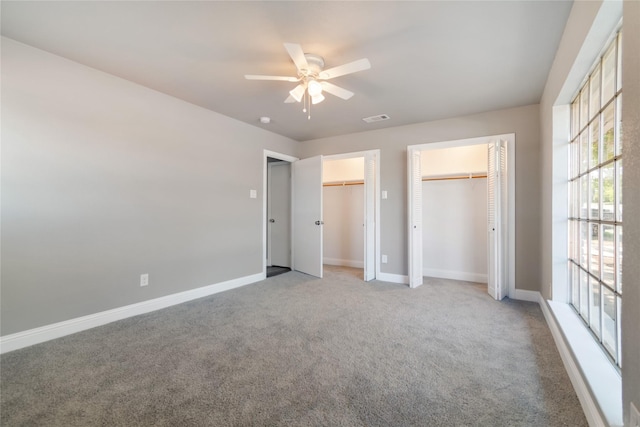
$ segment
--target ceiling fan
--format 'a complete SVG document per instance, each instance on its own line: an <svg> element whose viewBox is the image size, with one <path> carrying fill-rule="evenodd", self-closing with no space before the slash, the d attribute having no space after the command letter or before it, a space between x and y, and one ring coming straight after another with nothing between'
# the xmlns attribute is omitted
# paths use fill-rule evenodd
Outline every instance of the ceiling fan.
<svg viewBox="0 0 640 427"><path fill-rule="evenodd" d="M346 100L350 99L355 93L326 81L334 78L372 68L369 60L365 58L325 70L324 69L324 60L321 56L304 52L299 44L291 43L284 43L284 46L297 68L297 77L256 75L244 75L247 80L273 80L300 83L290 92L284 103L304 102L303 112L307 112L307 106L320 103L324 100L323 91ZM310 112L308 118L310 119Z"/></svg>

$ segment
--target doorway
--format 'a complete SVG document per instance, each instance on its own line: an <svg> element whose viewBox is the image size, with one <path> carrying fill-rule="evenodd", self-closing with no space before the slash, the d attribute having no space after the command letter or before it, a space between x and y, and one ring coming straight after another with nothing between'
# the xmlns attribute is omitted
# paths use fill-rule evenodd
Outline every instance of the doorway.
<svg viewBox="0 0 640 427"><path fill-rule="evenodd" d="M286 227L286 220L279 221L274 217L273 192L277 192L289 186L289 202L291 206L289 218L289 257L284 256L285 262L289 260L290 268L317 277L322 277L323 248L322 175L323 155L300 160L294 157L270 151L264 149L263 200L263 271L266 278L267 267L274 264L277 248L276 236L270 230L276 224ZM364 237L364 280L374 280L379 274L379 195L377 190L379 179L379 150L372 150L363 152L329 156L330 159L364 157L364 210L363 215ZM286 163L291 171L289 182L285 180L276 188L277 176L282 170L286 170Z"/></svg>
<svg viewBox="0 0 640 427"><path fill-rule="evenodd" d="M271 157L267 157L267 255L267 277L271 277L291 270L291 163Z"/></svg>
<svg viewBox="0 0 640 427"><path fill-rule="evenodd" d="M411 288L421 285L425 271L423 267L424 240L431 237L423 235L423 208L427 203L431 209L439 200L423 200L423 177L438 178L438 171L423 171L423 157L436 157L438 150L486 145L487 164L486 184L487 192L485 209L486 215L486 228L487 246L475 248L476 251L486 251L488 292L496 299L501 299L505 296L515 294L515 140L514 134L492 136L409 146L407 150L408 157L409 193L408 197L409 209L408 233L409 241L409 280ZM466 178L470 184L474 175L482 178L482 171L467 170L471 176ZM448 224L442 223L443 229ZM456 278L465 280L464 276Z"/></svg>
<svg viewBox="0 0 640 427"><path fill-rule="evenodd" d="M323 207L325 217L324 236L326 243L323 252L323 259L326 264L363 268L363 280L370 281L379 276L379 193L378 189L379 175L379 150L369 150L369 151L323 156L323 195L327 197Z"/></svg>
<svg viewBox="0 0 640 427"><path fill-rule="evenodd" d="M421 158L422 184L422 216L423 276L468 281L487 284L487 202L487 144L472 145L423 151Z"/></svg>
<svg viewBox="0 0 640 427"><path fill-rule="evenodd" d="M351 158L335 160L325 159L323 163L323 264L364 269L364 173L364 157Z"/></svg>
<svg viewBox="0 0 640 427"><path fill-rule="evenodd" d="M317 277L322 279L322 155L301 160L292 156L270 151L263 150L263 275L266 279L269 263L274 264L271 258L278 250L285 251L283 263L288 261L291 269ZM269 217L269 213L273 215L275 205L268 195L280 192L280 198L287 200L287 194L290 205L289 221ZM275 242L275 234L271 232L275 224L287 229L289 233L289 256L286 256L286 249L274 247L280 245L286 247L286 242ZM284 179L280 181L280 188L276 185L277 178L269 180L269 174L286 175L275 167L283 166L287 162L290 173L289 180Z"/></svg>
<svg viewBox="0 0 640 427"><path fill-rule="evenodd" d="M291 232L292 228L292 209L291 196L292 192L291 173L291 165L297 158L279 153L264 150L264 161L263 192L264 196L263 211L264 232L263 237L263 272L266 277L271 277L291 270L292 264Z"/></svg>

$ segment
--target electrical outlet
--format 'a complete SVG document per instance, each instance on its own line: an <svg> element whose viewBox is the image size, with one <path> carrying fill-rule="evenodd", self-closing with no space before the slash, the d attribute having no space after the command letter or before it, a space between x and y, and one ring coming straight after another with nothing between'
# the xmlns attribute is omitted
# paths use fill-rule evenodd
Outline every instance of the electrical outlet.
<svg viewBox="0 0 640 427"><path fill-rule="evenodd" d="M149 274L141 274L140 277L140 285L141 287L148 286L149 284Z"/></svg>
<svg viewBox="0 0 640 427"><path fill-rule="evenodd" d="M632 401L630 404L630 409L629 426L632 427L640 427L640 413Z"/></svg>
<svg viewBox="0 0 640 427"><path fill-rule="evenodd" d="M388 262L388 258L387 255L382 255L382 263L386 263Z"/></svg>
<svg viewBox="0 0 640 427"><path fill-rule="evenodd" d="M388 194L386 190L383 190L382 193L382 199L386 199L388 198Z"/></svg>

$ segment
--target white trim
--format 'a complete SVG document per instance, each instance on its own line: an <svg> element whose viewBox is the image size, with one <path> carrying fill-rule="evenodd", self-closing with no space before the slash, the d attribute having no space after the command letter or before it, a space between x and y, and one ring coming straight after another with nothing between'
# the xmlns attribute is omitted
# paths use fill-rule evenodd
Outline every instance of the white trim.
<svg viewBox="0 0 640 427"><path fill-rule="evenodd" d="M534 302L540 303L541 296L540 292L520 289L515 289L513 296L510 296L511 299L518 300Z"/></svg>
<svg viewBox="0 0 640 427"><path fill-rule="evenodd" d="M257 282L265 279L265 273L259 273L218 283L145 301L60 322L0 337L0 354L26 347L110 323L116 321L143 314L211 295Z"/></svg>
<svg viewBox="0 0 640 427"><path fill-rule="evenodd" d="M268 219L272 217L272 213L270 209L271 206L269 202L272 198L272 185L268 185L272 180L272 167L271 163L267 162L267 172L265 197L267 202L266 203L266 213L265 220L268 221ZM267 256L266 261L266 266L267 268L273 265L271 260L272 246L272 236L271 229L265 221L266 228L266 252Z"/></svg>
<svg viewBox="0 0 640 427"><path fill-rule="evenodd" d="M291 163L296 161L300 159L299 158L292 156L272 151L264 149L264 156L265 162L267 157L269 157L284 161L289 162Z"/></svg>
<svg viewBox="0 0 640 427"><path fill-rule="evenodd" d="M327 155L323 155L323 159L328 160L340 160L354 158L366 157L367 154L375 153L379 153L381 151L378 149L373 149L375 150L370 150L355 152Z"/></svg>
<svg viewBox="0 0 640 427"><path fill-rule="evenodd" d="M370 151L375 153L375 189L374 187L375 195L375 238L375 270L376 278L379 278L381 273L381 267L380 263L381 257L381 234L380 230L381 226L380 216L381 208L381 177L380 173L381 169L381 152L379 149Z"/></svg>
<svg viewBox="0 0 640 427"><path fill-rule="evenodd" d="M546 301L540 296L539 303L566 369L590 426L623 426L621 379L619 374L608 359L604 352L591 336L577 316L567 304L551 301Z"/></svg>
<svg viewBox="0 0 640 427"><path fill-rule="evenodd" d="M403 275L388 273L386 273L380 272L376 279L382 281L394 283L405 284L409 284L409 278L407 275Z"/></svg>
<svg viewBox="0 0 640 427"><path fill-rule="evenodd" d="M438 278L466 281L481 283L487 283L487 274L469 272L446 270L423 268L423 276Z"/></svg>
<svg viewBox="0 0 640 427"><path fill-rule="evenodd" d="M364 262L361 260L349 260L329 258L323 258L323 263L328 265L341 266L357 268L364 268Z"/></svg>

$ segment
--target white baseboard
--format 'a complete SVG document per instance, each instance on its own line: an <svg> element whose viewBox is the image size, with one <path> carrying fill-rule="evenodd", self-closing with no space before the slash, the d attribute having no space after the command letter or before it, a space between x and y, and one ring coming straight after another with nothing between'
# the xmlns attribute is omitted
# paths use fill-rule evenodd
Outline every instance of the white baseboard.
<svg viewBox="0 0 640 427"><path fill-rule="evenodd" d="M527 290L515 289L515 294L512 296L510 296L511 299L527 301L540 303L541 297L540 292Z"/></svg>
<svg viewBox="0 0 640 427"><path fill-rule="evenodd" d="M578 324L575 331L570 332L571 340L575 341L572 345L563 332L560 324L573 329L566 320L574 321L580 323L574 313L563 313L571 309L565 304L545 301L541 295L538 301L551 332L562 360L584 412L590 426L623 426L622 415L621 379L600 348L583 325ZM561 323L555 316L567 317ZM593 383L590 388L588 381ZM593 393L600 396L595 397ZM571 316L576 319L569 319Z"/></svg>
<svg viewBox="0 0 640 427"><path fill-rule="evenodd" d="M344 260L342 259L326 258L327 257L323 258L323 263L325 264L337 266L341 266L357 268L364 268L364 261L352 260Z"/></svg>
<svg viewBox="0 0 640 427"><path fill-rule="evenodd" d="M103 325L116 321L168 307L228 290L254 283L265 279L265 273L256 274L235 279L149 300L101 312L56 323L0 337L0 354L26 347Z"/></svg>
<svg viewBox="0 0 640 427"><path fill-rule="evenodd" d="M379 272L376 276L377 280L389 282L394 283L405 284L409 284L409 278L408 276L389 273L385 273Z"/></svg>
<svg viewBox="0 0 640 427"><path fill-rule="evenodd" d="M466 281L481 283L487 283L487 274L474 273L468 272L435 269L427 268L423 268L423 276L430 277L448 279Z"/></svg>

